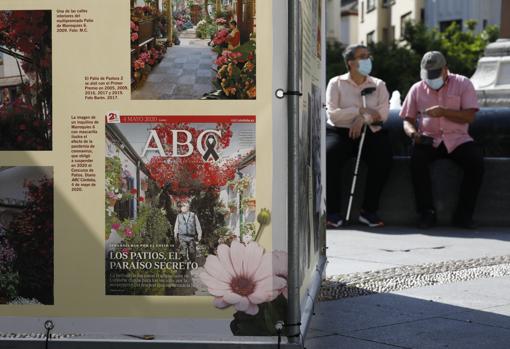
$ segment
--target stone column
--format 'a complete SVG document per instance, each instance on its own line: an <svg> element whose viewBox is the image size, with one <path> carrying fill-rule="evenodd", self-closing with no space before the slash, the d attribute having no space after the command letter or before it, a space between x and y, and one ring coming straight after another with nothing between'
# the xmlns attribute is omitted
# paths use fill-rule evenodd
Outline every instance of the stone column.
<svg viewBox="0 0 510 349"><path fill-rule="evenodd" d="M221 0L216 0L216 18L218 18L220 13L221 13Z"/></svg>
<svg viewBox="0 0 510 349"><path fill-rule="evenodd" d="M173 5L172 0L163 0L163 12L167 19L167 44L169 47L173 45L173 39L172 41L173 35Z"/></svg>

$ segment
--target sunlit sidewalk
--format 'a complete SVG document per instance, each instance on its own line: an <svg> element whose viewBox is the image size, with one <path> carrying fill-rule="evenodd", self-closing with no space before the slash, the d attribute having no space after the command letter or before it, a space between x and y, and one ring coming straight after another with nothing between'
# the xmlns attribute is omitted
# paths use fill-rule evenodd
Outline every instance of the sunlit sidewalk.
<svg viewBox="0 0 510 349"><path fill-rule="evenodd" d="M505 228L484 228L478 231L466 231L446 227L425 231L406 228L386 228L382 230L355 230L362 227L352 227L352 230L342 230L328 231L328 281L324 285L321 295L323 301L319 302L307 337L306 348L463 348L507 348L510 341L510 233Z"/></svg>

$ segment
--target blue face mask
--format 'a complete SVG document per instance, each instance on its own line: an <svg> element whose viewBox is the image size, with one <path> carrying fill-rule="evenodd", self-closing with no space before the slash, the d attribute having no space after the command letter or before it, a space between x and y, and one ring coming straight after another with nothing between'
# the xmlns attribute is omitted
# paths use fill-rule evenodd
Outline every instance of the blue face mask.
<svg viewBox="0 0 510 349"><path fill-rule="evenodd" d="M435 90L438 90L443 86L444 82L443 78L441 77L439 77L435 79L426 79L425 81L427 85L431 88Z"/></svg>
<svg viewBox="0 0 510 349"><path fill-rule="evenodd" d="M369 59L363 59L359 60L358 67L358 69L359 73L365 76L368 76L370 73L372 69L372 63L371 59L367 58Z"/></svg>

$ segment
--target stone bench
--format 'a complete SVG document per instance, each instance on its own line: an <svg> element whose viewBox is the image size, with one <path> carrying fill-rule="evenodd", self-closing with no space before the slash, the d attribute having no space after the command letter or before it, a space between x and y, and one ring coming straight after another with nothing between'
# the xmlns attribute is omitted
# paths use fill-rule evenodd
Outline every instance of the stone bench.
<svg viewBox="0 0 510 349"><path fill-rule="evenodd" d="M470 133L480 145L484 151L485 173L474 219L482 226L510 226L510 108L504 109L483 109L478 112L476 120L471 126ZM398 116L398 111L391 111L389 119L385 126L389 133L394 153L394 161L392 170L381 200L380 216L388 225L413 225L416 221L415 205L409 165L409 157L411 146L410 139L403 133L402 122ZM442 225L448 225L457 202L458 192L463 173L451 160L437 160L431 168L431 174L435 203L438 213L438 223ZM362 163L353 206L352 216L356 221L363 195L366 168ZM344 212L346 211L354 164L354 159L351 165L345 166L343 174L345 179L343 184Z"/></svg>

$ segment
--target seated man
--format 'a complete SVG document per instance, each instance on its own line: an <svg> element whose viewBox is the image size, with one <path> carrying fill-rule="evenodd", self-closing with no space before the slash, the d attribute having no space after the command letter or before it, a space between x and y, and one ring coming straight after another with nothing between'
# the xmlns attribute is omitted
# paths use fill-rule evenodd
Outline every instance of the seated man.
<svg viewBox="0 0 510 349"><path fill-rule="evenodd" d="M389 112L389 95L384 82L370 75L372 64L367 47L360 45L351 45L344 51L344 58L348 69L348 73L333 78L329 81L326 93L327 114L328 120L326 133L327 163L327 220L329 228L337 228L343 224L343 218L341 214L342 167L348 160L356 155L359 147L362 130L364 125L387 120ZM362 209L359 218L360 222L371 227L380 227L385 224L377 215L381 193L389 175L392 159L392 153L387 132L380 127L372 125L367 127L366 136L362 151L362 157L368 165L368 172ZM361 92L368 88L375 88L374 92L365 97L367 104L364 108Z"/></svg>
<svg viewBox="0 0 510 349"><path fill-rule="evenodd" d="M413 146L411 158L411 169L417 210L420 215L418 227L424 229L432 227L436 221L436 213L433 201L430 174L429 169L432 162L440 158L450 158L463 169L464 175L461 185L457 208L452 218L453 225L470 229L474 228L473 215L484 171L482 153L468 133L468 125L475 120L475 113L479 110L476 93L470 80L463 76L450 73L448 69L445 57L439 51L429 51L423 57L421 63L421 81L414 84L405 99L400 115L404 120L404 131L413 141Z"/></svg>

